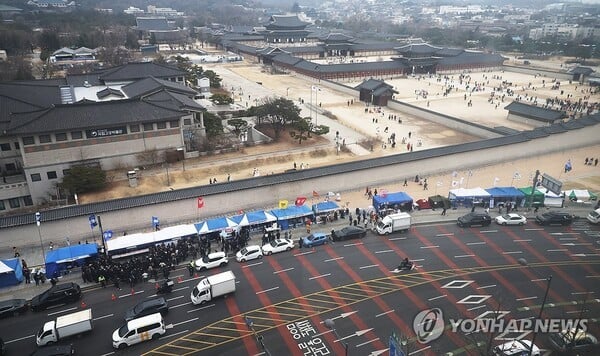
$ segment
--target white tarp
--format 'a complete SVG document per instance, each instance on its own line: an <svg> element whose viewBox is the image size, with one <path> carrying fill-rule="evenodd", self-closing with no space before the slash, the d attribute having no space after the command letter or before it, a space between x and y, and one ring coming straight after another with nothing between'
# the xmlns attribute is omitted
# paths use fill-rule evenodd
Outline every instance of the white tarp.
<svg viewBox="0 0 600 356"><path fill-rule="evenodd" d="M487 191L482 188L478 187L476 188L461 188L453 189L449 191L450 194L457 198L462 197L489 197L490 195Z"/></svg>
<svg viewBox="0 0 600 356"><path fill-rule="evenodd" d="M543 187L538 187L537 190L543 193L544 193L544 205L548 207L562 207L563 205L563 197L556 194Z"/></svg>
<svg viewBox="0 0 600 356"><path fill-rule="evenodd" d="M136 246L142 246L150 244L154 244L185 236L194 235L198 234L196 228L192 223L188 225L181 225L164 228L164 229L157 231L145 233L140 233L122 236L110 239L111 240L106 241L107 252L124 249Z"/></svg>
<svg viewBox="0 0 600 356"><path fill-rule="evenodd" d="M13 271L13 269L8 266L1 261L0 262L0 273L14 272Z"/></svg>

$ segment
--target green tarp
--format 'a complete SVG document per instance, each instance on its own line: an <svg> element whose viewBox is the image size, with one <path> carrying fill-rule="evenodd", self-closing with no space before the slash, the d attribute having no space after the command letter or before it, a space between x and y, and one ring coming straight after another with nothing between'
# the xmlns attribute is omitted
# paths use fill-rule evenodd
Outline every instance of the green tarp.
<svg viewBox="0 0 600 356"><path fill-rule="evenodd" d="M531 194L532 188L530 187L526 187L522 188L519 188L520 191L524 193L525 197L522 202L522 206L525 207L529 207L531 206L536 207L543 206L544 204L544 197L545 199L544 193L541 192L536 189L533 195L533 206L531 203Z"/></svg>

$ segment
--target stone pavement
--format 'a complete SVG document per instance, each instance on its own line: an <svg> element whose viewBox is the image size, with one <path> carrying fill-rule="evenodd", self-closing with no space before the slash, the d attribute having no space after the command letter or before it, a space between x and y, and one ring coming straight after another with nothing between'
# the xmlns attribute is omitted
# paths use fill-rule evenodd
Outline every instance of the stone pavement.
<svg viewBox="0 0 600 356"><path fill-rule="evenodd" d="M443 223L455 223L457 218L469 212L470 208L459 208L457 209L448 209L446 215L442 217L440 209L434 210L416 210L411 213L413 225L421 225ZM51 286L49 282L36 286L32 279L32 284L26 284L23 282L18 285L0 289L0 300L4 300L14 298L21 298L29 300L36 295L40 294ZM43 263L42 254L38 246L20 247L23 258L25 258L29 266L35 266ZM80 269L75 269L69 274L59 278L59 283L72 282L78 283L83 288L90 288L98 285L93 283L83 283L81 275ZM325 225L321 224L313 225L312 232L318 232L329 233L331 229L346 226L348 221L344 219L340 219L336 221ZM592 208L592 204L577 204L564 209L579 217L580 219L584 219ZM529 218L528 225L534 225L535 214L531 211L525 211L522 209L517 212ZM292 229L292 235L294 240L306 235L304 228ZM252 238L250 244L259 243L261 237L255 234ZM490 210L490 214L493 218L498 215L497 210ZM387 238L373 236L371 238ZM538 213L544 212L543 207ZM110 285L106 288L115 288ZM399 260L404 257L399 255ZM178 267L183 269L183 264ZM233 259L231 262L236 263ZM26 250L26 254L22 253Z"/></svg>

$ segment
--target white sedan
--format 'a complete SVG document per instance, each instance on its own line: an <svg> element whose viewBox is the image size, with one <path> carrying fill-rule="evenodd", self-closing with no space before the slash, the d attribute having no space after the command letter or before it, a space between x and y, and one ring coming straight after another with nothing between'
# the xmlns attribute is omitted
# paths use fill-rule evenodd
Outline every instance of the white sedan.
<svg viewBox="0 0 600 356"><path fill-rule="evenodd" d="M268 244L262 246L262 250L265 255L270 255L274 253L280 253L278 252L288 251L294 248L294 243L292 240L286 239L275 239L275 240Z"/></svg>
<svg viewBox="0 0 600 356"><path fill-rule="evenodd" d="M514 213L510 213L508 214L500 215L495 218L496 223L500 225L523 225L527 223L526 217Z"/></svg>
<svg viewBox="0 0 600 356"><path fill-rule="evenodd" d="M224 266L228 264L228 260L226 254L223 252L215 252L211 253L204 257L195 261L195 266L196 270L201 271L221 266Z"/></svg>

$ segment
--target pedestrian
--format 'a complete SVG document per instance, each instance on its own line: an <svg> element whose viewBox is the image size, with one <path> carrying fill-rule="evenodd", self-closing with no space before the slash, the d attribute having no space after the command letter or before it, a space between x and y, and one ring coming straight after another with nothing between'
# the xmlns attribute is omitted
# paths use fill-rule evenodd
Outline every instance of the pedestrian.
<svg viewBox="0 0 600 356"><path fill-rule="evenodd" d="M311 232L311 225L310 220L306 222L306 230L307 234L310 234Z"/></svg>
<svg viewBox="0 0 600 356"><path fill-rule="evenodd" d="M17 248L18 247L13 246L12 250L13 250L14 257L16 258L20 257L20 253Z"/></svg>
<svg viewBox="0 0 600 356"><path fill-rule="evenodd" d="M189 276L192 277L194 272L195 267L195 263L194 260L191 260L188 266L188 268Z"/></svg>
<svg viewBox="0 0 600 356"><path fill-rule="evenodd" d="M227 182L230 182L231 180L231 176L229 173L227 177Z"/></svg>
<svg viewBox="0 0 600 356"><path fill-rule="evenodd" d="M423 187L424 189L422 190L428 190L428 183L425 181L423 185Z"/></svg>
<svg viewBox="0 0 600 356"><path fill-rule="evenodd" d="M303 246L303 239L301 236L298 241L299 248L302 248Z"/></svg>
<svg viewBox="0 0 600 356"><path fill-rule="evenodd" d="M594 166L597 166L598 164L599 159L597 157L594 162Z"/></svg>
<svg viewBox="0 0 600 356"><path fill-rule="evenodd" d="M446 209L447 211L446 207L443 207L443 209L441 215L444 216L446 215Z"/></svg>
<svg viewBox="0 0 600 356"><path fill-rule="evenodd" d="M32 283L31 282L31 273L28 267L26 265L23 269L23 275L25 279L25 283L28 284Z"/></svg>
<svg viewBox="0 0 600 356"><path fill-rule="evenodd" d="M407 184L407 179L405 178L403 185L403 186L407 187L405 186L409 186Z"/></svg>
<svg viewBox="0 0 600 356"><path fill-rule="evenodd" d="M474 212L475 210L475 206L473 203L471 210L471 212Z"/></svg>
<svg viewBox="0 0 600 356"><path fill-rule="evenodd" d="M49 244L49 250L52 251L54 247L52 240Z"/></svg>

